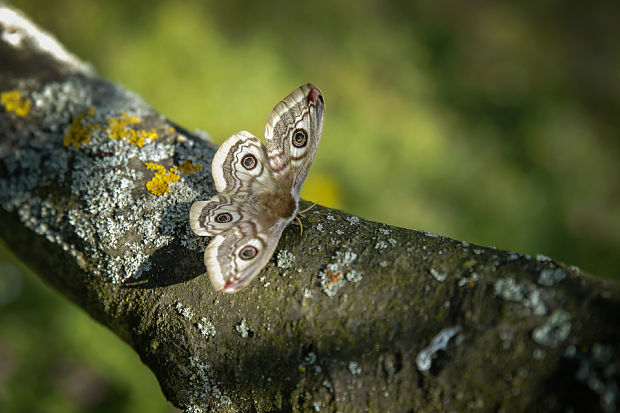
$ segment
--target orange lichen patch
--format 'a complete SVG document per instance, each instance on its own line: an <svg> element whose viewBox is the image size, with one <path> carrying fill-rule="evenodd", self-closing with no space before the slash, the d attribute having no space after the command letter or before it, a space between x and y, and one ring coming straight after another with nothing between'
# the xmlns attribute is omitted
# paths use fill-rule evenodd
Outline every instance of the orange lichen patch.
<svg viewBox="0 0 620 413"><path fill-rule="evenodd" d="M28 114L31 107L31 103L27 100L22 97L20 92L17 89L9 91L3 92L0 93L0 103L4 104L6 112L11 112L15 113L18 117L24 117Z"/></svg>
<svg viewBox="0 0 620 413"><path fill-rule="evenodd" d="M98 124L94 123L85 122L86 116L93 117L95 113L95 107L90 107L88 112L79 115L73 119L72 123L67 126L67 130L68 130L63 139L63 144L66 148L72 144L79 149L81 145L85 144L89 142L92 134L94 132L100 127Z"/></svg>
<svg viewBox="0 0 620 413"><path fill-rule="evenodd" d="M162 166L148 161L145 165L148 169L156 170L155 175L151 180L146 183L146 187L149 191L155 195L159 196L165 193L170 190L170 184L179 180L180 177L181 176L173 172L174 167L169 170Z"/></svg>
<svg viewBox="0 0 620 413"><path fill-rule="evenodd" d="M120 118L110 118L108 121L107 131L109 139L122 140L133 145L140 147L144 145L146 139L153 140L157 139L158 135L155 129L151 129L150 131L143 129L134 129L129 125L141 123L137 117L133 116L130 117L128 114L123 112Z"/></svg>
<svg viewBox="0 0 620 413"><path fill-rule="evenodd" d="M325 287L329 287L340 279L342 275L342 272L336 273L332 272L332 270L328 268L326 268L327 273L329 280L330 281L325 284Z"/></svg>
<svg viewBox="0 0 620 413"><path fill-rule="evenodd" d="M202 168L201 165L197 163L195 164L188 160L182 164L177 167L170 169L174 172L180 172L184 174L185 175L191 175L193 174Z"/></svg>

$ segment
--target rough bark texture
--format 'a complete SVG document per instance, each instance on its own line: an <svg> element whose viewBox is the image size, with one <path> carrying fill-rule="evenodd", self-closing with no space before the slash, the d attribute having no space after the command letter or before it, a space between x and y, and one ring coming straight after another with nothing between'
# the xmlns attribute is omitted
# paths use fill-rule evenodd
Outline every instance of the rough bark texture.
<svg viewBox="0 0 620 413"><path fill-rule="evenodd" d="M476 246L432 234L387 226L321 207L313 208L305 217L303 237L294 225L286 229L273 259L249 288L233 296L214 292L204 271L202 252L208 240L193 236L187 221L191 202L213 196L210 162L216 149L208 140L192 135L160 116L134 94L97 78L82 62L40 40L42 34L11 14L11 10L0 2L0 92L4 93L0 111L0 234L12 250L49 283L130 344L155 373L168 400L187 411L393 411L556 411L615 410L618 404L620 293L618 284L594 278L543 256L534 257Z"/></svg>

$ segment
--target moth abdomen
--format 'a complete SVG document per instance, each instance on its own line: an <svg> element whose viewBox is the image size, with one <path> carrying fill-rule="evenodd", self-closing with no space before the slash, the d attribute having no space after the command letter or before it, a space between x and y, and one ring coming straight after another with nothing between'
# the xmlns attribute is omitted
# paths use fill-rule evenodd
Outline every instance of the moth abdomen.
<svg viewBox="0 0 620 413"><path fill-rule="evenodd" d="M297 208L297 200L289 193L282 191L277 191L275 192L265 192L259 195L258 203L267 211L274 216L280 218L289 219L293 218Z"/></svg>

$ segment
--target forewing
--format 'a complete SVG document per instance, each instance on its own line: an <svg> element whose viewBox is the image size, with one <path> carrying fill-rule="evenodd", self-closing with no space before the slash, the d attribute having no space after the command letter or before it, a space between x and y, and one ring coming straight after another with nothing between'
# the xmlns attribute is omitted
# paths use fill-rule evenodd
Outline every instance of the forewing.
<svg viewBox="0 0 620 413"><path fill-rule="evenodd" d="M282 219L271 222L262 222L260 217L247 222L244 222L229 230L214 237L205 251L204 259L211 282L216 290L231 293L239 291L254 279L270 259L277 245L287 221Z"/></svg>
<svg viewBox="0 0 620 413"><path fill-rule="evenodd" d="M305 179L316 154L322 133L324 113L324 101L320 90L311 84L306 84L295 90L275 106L267 121L265 133L268 160L275 179L285 188L298 197ZM299 138L305 135L305 141Z"/></svg>
<svg viewBox="0 0 620 413"><path fill-rule="evenodd" d="M214 157L212 164L212 174L217 191L221 193L237 193L257 192L262 190L275 188L276 184L270 170L265 147L260 140L247 131L242 131L227 139L219 148Z"/></svg>

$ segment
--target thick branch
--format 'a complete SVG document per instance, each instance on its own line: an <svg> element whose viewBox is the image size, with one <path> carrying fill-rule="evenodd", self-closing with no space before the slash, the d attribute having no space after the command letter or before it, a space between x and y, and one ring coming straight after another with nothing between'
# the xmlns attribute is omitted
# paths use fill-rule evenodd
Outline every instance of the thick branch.
<svg viewBox="0 0 620 413"><path fill-rule="evenodd" d="M0 114L0 236L38 274L129 343L155 373L168 400L190 411L213 408L222 411L411 411L516 410L615 409L618 402L620 291L618 284L599 280L545 257L530 257L367 221L323 207L313 208L304 220L303 237L295 226L286 229L273 259L249 288L233 296L214 292L204 272L202 253L208 240L197 238L188 228L188 213L191 202L214 195L209 163L216 149L212 144L172 124L130 92L96 78L85 65L60 49L39 47L41 34L28 28L0 3L0 89L4 98ZM428 348L435 337L437 348Z"/></svg>

